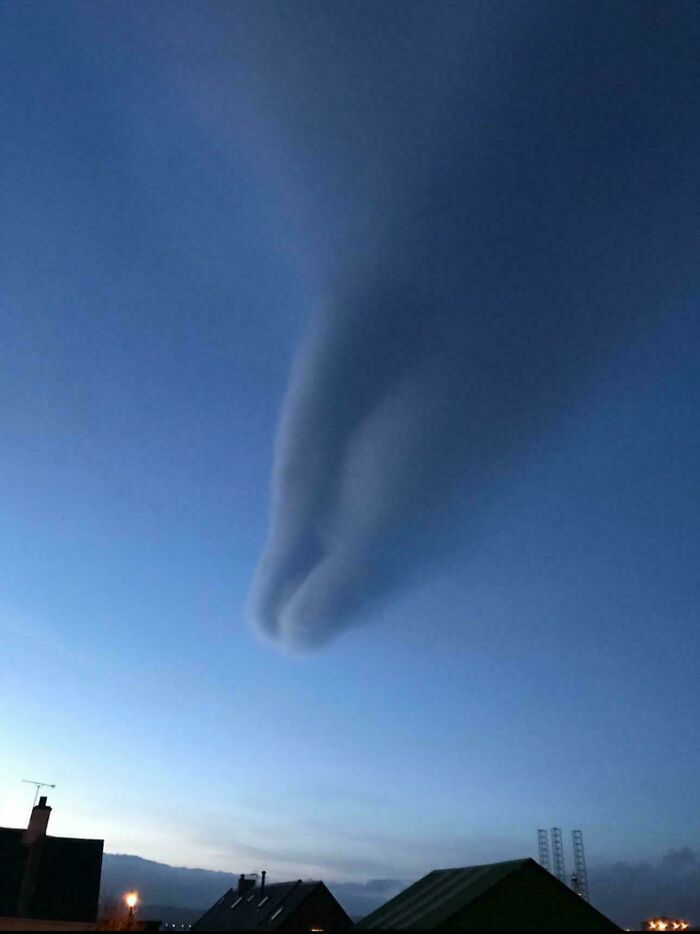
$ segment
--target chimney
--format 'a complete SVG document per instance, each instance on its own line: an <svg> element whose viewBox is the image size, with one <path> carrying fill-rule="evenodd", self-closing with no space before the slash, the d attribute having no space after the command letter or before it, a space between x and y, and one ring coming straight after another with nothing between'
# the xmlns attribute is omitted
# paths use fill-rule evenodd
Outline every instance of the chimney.
<svg viewBox="0 0 700 934"><path fill-rule="evenodd" d="M33 808L28 826L22 837L22 843L27 849L24 871L19 894L17 914L21 917L32 917L34 900L39 874L44 842L51 809L47 804L47 797L41 796L37 805Z"/></svg>
<svg viewBox="0 0 700 934"><path fill-rule="evenodd" d="M39 798L39 803L33 808L28 826L23 836L23 845L30 846L37 840L46 836L47 827L52 808L47 805L47 799L45 795Z"/></svg>
<svg viewBox="0 0 700 934"><path fill-rule="evenodd" d="M266 871L262 869L261 876L261 885L260 894L263 895L264 893L266 875Z"/></svg>
<svg viewBox="0 0 700 934"><path fill-rule="evenodd" d="M242 895L246 892L255 888L256 882L256 878L247 879L244 873L239 876L237 890L238 895Z"/></svg>

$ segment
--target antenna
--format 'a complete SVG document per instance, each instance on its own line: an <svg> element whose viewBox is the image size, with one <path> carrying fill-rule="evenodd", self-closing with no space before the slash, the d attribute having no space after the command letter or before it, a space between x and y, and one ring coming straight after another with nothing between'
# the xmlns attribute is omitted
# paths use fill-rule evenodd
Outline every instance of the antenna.
<svg viewBox="0 0 700 934"><path fill-rule="evenodd" d="M57 785L48 783L31 780L20 780L24 783L28 783L36 786L36 790L34 798L33 807L35 806L41 788L45 787L54 789Z"/></svg>
<svg viewBox="0 0 700 934"><path fill-rule="evenodd" d="M551 868L549 848L548 835L546 829L539 829L537 832L538 841L539 861L540 865L549 872L551 872Z"/></svg>
<svg viewBox="0 0 700 934"><path fill-rule="evenodd" d="M583 842L582 830L572 830L572 839L575 869L573 878L576 878L576 885L571 887L587 901L589 900L588 885Z"/></svg>
<svg viewBox="0 0 700 934"><path fill-rule="evenodd" d="M554 869L554 874L563 884L567 885L561 829L554 826L551 830L551 840Z"/></svg>

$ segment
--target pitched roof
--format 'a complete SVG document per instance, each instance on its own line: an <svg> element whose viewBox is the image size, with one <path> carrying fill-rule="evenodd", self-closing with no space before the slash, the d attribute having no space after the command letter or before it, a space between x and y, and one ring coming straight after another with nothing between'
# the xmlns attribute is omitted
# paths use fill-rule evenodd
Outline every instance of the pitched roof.
<svg viewBox="0 0 700 934"><path fill-rule="evenodd" d="M515 929L514 924L523 924L516 929L540 930L619 930L616 925L531 859L517 860L456 869L434 870L355 925L360 929L428 930L458 923L458 927L465 929Z"/></svg>
<svg viewBox="0 0 700 934"><path fill-rule="evenodd" d="M515 860L505 862L455 869L434 870L386 903L359 923L356 927L366 929L399 928L430 929L460 910L494 885L524 865L528 860Z"/></svg>
<svg viewBox="0 0 700 934"><path fill-rule="evenodd" d="M103 840L44 836L28 847L23 842L25 830L12 828L0 828L0 864L3 868L0 878L0 915L15 916L18 910L21 887L30 848L37 848L39 857L36 885L31 902L32 917L39 919L82 921L94 921L97 912L102 864Z"/></svg>
<svg viewBox="0 0 700 934"><path fill-rule="evenodd" d="M323 883L315 881L307 882L298 881L267 884L262 892L259 887L239 893L233 888L226 892L222 898L193 925L193 930L220 931L257 930L274 930L285 922L296 908Z"/></svg>
<svg viewBox="0 0 700 934"><path fill-rule="evenodd" d="M22 840L23 830L19 829L0 827L0 865L4 869L0 875L0 916L16 914L18 900L24 872L24 862L25 858Z"/></svg>

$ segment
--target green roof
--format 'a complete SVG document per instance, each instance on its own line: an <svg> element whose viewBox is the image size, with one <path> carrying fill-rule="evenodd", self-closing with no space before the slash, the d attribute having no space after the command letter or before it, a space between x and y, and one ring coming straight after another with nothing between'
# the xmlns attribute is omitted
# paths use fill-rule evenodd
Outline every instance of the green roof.
<svg viewBox="0 0 700 934"><path fill-rule="evenodd" d="M532 860L522 859L464 868L437 870L431 872L382 906L355 926L360 929L431 929L463 908L493 886Z"/></svg>

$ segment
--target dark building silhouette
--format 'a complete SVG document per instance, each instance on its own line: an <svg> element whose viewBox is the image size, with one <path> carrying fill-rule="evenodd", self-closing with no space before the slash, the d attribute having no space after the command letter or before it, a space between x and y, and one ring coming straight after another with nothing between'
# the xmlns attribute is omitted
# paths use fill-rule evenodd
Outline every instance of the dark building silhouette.
<svg viewBox="0 0 700 934"><path fill-rule="evenodd" d="M349 930L352 926L352 921L325 885L317 881L305 882L301 880L265 885L264 874L262 884L258 886L255 879L239 878L237 888L232 888L192 926L192 931L234 931L257 930L303 931L320 930Z"/></svg>
<svg viewBox="0 0 700 934"><path fill-rule="evenodd" d="M29 919L48 921L94 923L97 915L104 841L48 836L46 832L51 810L42 796L33 809L27 829L0 828L0 919Z"/></svg>
<svg viewBox="0 0 700 934"><path fill-rule="evenodd" d="M356 928L370 930L440 930L463 931L473 930L568 931L615 931L621 929L532 859L526 859L458 869L434 870L358 923Z"/></svg>

